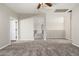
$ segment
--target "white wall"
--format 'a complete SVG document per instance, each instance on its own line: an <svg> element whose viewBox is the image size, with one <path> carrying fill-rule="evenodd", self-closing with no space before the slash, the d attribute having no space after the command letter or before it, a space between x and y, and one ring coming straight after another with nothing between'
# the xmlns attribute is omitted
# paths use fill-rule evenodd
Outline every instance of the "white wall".
<svg viewBox="0 0 79 59"><path fill-rule="evenodd" d="M47 30L64 30L64 16L60 14L50 14L52 15L47 15L46 18L46 26Z"/></svg>
<svg viewBox="0 0 79 59"><path fill-rule="evenodd" d="M59 13L61 14L54 13L52 14L47 14L46 17L46 28L47 32L46 30L47 34L47 38L65 38L65 34L64 25L64 14Z"/></svg>
<svg viewBox="0 0 79 59"><path fill-rule="evenodd" d="M25 18L27 19L23 19L19 21L19 25L20 29L19 27L20 35L20 40L34 40L33 36L34 38L33 34L34 35L33 31L34 31L33 18Z"/></svg>
<svg viewBox="0 0 79 59"><path fill-rule="evenodd" d="M46 18L46 22L47 36L49 38L64 38L69 39L70 37L70 14L68 13L54 13L52 14L47 14Z"/></svg>
<svg viewBox="0 0 79 59"><path fill-rule="evenodd" d="M10 35L9 35L10 33L9 28L10 30L9 25L9 20L10 16L16 17L16 14L11 10L7 7L2 4L0 4L0 48L1 48L9 44L10 42Z"/></svg>
<svg viewBox="0 0 79 59"><path fill-rule="evenodd" d="M64 20L65 18L65 28L64 26L65 30L65 38L70 40L71 38L71 33L70 35L71 30L71 26L70 28L71 24L70 13L65 13Z"/></svg>
<svg viewBox="0 0 79 59"><path fill-rule="evenodd" d="M73 43L79 46L79 3L74 9L73 7L72 14L72 43Z"/></svg>

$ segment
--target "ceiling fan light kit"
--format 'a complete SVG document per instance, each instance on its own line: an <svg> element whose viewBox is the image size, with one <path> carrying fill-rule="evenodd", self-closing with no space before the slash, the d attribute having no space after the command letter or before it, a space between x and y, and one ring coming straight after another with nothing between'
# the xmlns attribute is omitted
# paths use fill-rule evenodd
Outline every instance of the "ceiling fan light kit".
<svg viewBox="0 0 79 59"><path fill-rule="evenodd" d="M52 3L39 3L37 7L37 9L48 7L52 7Z"/></svg>

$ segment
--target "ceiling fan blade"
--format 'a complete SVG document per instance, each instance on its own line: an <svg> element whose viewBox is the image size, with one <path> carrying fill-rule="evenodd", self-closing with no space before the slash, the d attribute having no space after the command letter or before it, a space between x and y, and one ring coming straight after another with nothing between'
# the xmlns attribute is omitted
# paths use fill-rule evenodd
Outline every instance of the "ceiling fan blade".
<svg viewBox="0 0 79 59"><path fill-rule="evenodd" d="M38 10L41 6L40 2L37 7Z"/></svg>
<svg viewBox="0 0 79 59"><path fill-rule="evenodd" d="M52 5L52 3L44 3L48 6L51 7Z"/></svg>

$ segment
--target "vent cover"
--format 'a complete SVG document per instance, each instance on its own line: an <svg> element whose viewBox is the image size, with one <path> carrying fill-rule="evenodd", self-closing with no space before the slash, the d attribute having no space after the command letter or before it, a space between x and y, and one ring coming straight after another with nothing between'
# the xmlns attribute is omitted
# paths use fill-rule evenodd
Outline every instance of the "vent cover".
<svg viewBox="0 0 79 59"><path fill-rule="evenodd" d="M65 12L69 9L56 9L55 12Z"/></svg>

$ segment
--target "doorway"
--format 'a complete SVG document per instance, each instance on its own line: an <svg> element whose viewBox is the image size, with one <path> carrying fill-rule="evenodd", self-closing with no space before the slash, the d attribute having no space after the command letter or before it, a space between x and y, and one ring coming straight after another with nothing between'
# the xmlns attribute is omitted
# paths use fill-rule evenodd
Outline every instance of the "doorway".
<svg viewBox="0 0 79 59"><path fill-rule="evenodd" d="M18 40L18 20L14 18L10 18L10 39L11 41L15 41Z"/></svg>

